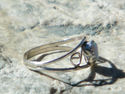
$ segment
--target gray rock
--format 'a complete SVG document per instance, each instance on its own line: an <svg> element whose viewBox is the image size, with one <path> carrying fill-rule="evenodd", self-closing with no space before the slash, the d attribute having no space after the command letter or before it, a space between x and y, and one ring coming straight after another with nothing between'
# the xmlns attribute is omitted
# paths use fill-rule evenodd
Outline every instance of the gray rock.
<svg viewBox="0 0 125 94"><path fill-rule="evenodd" d="M125 58L124 54L125 50L125 41L124 22L125 18L124 17L125 13L124 8L125 0L116 1L118 0L102 0L104 1L96 0L71 0L73 1L65 0L29 0L31 1L25 0L1 0L0 3L0 86L0 94L106 94L104 93L113 94L124 94L125 90L124 84L125 80L125 72L125 62L124 64ZM34 47L48 43L58 41L76 35L84 35L88 36L88 40L95 40L99 48L99 55L111 61L113 67L111 67L109 63L103 63L98 66L95 70L96 74L95 76L95 80L101 79L100 81L86 82L82 82L83 86L77 87L71 86L67 84L62 82L63 81L69 83L73 85L77 85L75 84L82 80L95 73L91 73L90 68L76 71L68 72L57 72L59 73L54 72L40 71L43 73L50 75L54 78L56 77L62 81L60 81L50 78L45 75L28 70L23 63L23 56L26 51ZM67 67L68 59L54 65L55 67L62 66ZM74 40L74 44L67 44L72 47L78 42ZM92 84L96 86L87 86L84 84ZM107 81L107 82L103 79L111 79ZM67 64L61 64L65 62Z"/></svg>
<svg viewBox="0 0 125 94"><path fill-rule="evenodd" d="M4 56L0 54L0 70L4 68L6 64L10 64L11 62L9 58L8 57L4 57Z"/></svg>

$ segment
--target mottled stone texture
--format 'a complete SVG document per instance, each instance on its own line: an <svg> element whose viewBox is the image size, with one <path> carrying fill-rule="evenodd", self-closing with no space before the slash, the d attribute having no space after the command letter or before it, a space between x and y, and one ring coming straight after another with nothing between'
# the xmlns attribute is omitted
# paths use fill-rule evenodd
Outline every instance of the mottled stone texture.
<svg viewBox="0 0 125 94"><path fill-rule="evenodd" d="M125 49L125 0L0 0L0 94L107 94L125 94L125 62L125 53L124 55ZM82 34L88 36L88 40L94 39L98 45L99 55L105 58L111 62L106 62L99 65L95 67L95 71L93 72L90 71L90 68L84 70L84 69L76 71L56 73L56 72L49 74L68 83L74 84L78 82L83 80L91 74L96 74L94 79L102 79L99 81L87 82L83 82L81 86L77 87L71 86L64 83L48 77L44 75L28 70L23 63L23 56L24 52L34 47L44 44L60 40L74 36L80 35ZM92 84L95 86L87 86L84 84ZM51 73L44 71L45 75ZM67 59L61 62L66 62L69 60ZM67 67L67 63L63 65ZM74 43L77 44L76 40ZM55 67L57 66L55 63Z"/></svg>

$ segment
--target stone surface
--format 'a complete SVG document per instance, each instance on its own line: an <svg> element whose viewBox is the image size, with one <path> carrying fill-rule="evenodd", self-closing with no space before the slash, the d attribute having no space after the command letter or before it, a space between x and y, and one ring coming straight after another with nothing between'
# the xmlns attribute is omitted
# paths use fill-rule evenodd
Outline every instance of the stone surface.
<svg viewBox="0 0 125 94"><path fill-rule="evenodd" d="M125 0L102 0L104 1L96 0L29 0L1 0L0 3L0 85L1 83L0 90L0 94L63 94L107 94L105 93L112 94L119 94L117 93L124 94L125 92L125 84L124 86L125 78L125 54L124 56L125 48L125 17ZM73 87L57 80L49 78L44 75L41 75L32 71L28 70L23 63L23 54L31 48L44 44L61 40L74 36L82 35L81 34L88 36L88 40L94 40L98 45L99 55L111 61L110 63L106 62L97 66L95 70L96 74L95 79L112 79L107 82L103 81L97 82L93 82L94 86L88 86L84 85L79 87ZM68 72L52 73L50 75L54 76L66 82L74 84L88 77L91 72L89 68L77 71ZM43 71L48 75L50 72ZM62 64L63 66L66 67L66 64ZM68 61L68 59L66 59L64 63ZM60 64L53 66L60 66ZM81 84L87 84L86 82ZM77 44L77 42L74 43Z"/></svg>

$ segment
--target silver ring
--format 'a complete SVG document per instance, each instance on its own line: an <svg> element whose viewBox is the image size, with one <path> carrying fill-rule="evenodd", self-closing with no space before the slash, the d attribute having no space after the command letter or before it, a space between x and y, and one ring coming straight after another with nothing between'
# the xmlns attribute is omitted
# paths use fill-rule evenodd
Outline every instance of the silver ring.
<svg viewBox="0 0 125 94"><path fill-rule="evenodd" d="M87 58L85 54L86 54L85 44L87 41L86 42L86 37L83 38L83 40L81 36L75 38L71 38L66 40L61 41L48 44L43 45L33 48L29 50L24 53L24 64L31 70L36 70L38 71L43 70L58 71L67 71L81 69L86 68L90 66L89 60L85 59L87 64L85 65L79 65L81 64L81 60L83 56L86 58ZM66 54L59 57L55 59L45 62L43 62L35 60L29 60L33 57L37 55L42 54L43 57L49 55L46 53L53 51L58 51L56 50L68 52ZM68 68L55 68L47 67L48 64L51 64L55 62L59 62L58 61L63 59L67 57L68 56L70 56L70 61L73 66ZM75 41L76 40L80 40L78 39L82 39L80 43L78 44L77 45L75 48L67 47L69 46L63 46L64 44ZM79 62L76 64L72 61L75 59L79 59ZM81 48L81 53L77 52L78 47L79 48ZM75 57L76 54L79 57ZM91 51L88 52L91 54Z"/></svg>

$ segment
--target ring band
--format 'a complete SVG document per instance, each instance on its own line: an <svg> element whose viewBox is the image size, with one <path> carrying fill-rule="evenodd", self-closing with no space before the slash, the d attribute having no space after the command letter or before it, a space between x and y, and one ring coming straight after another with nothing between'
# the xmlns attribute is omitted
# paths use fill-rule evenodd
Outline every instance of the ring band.
<svg viewBox="0 0 125 94"><path fill-rule="evenodd" d="M24 63L29 69L34 70L38 70L36 71L40 70L45 69L43 70L59 71L67 71L79 69L86 68L90 66L88 62L89 61L85 61L88 63L85 65L80 66L83 53L84 54L86 53L84 51L83 47L86 40L86 37L84 37L78 45L74 48L73 48L66 46L61 46L61 45L72 42L76 40L80 40L82 37L83 36L78 36L80 37L72 38L65 40L57 42L52 43L39 46L31 49L24 53ZM41 62L34 60L29 60L33 57L40 54L43 54L43 56L47 55L46 53L53 51L57 51L56 50L64 51L68 52L66 54L59 57L50 61L45 62ZM70 58L71 64L72 62L73 67L65 68L54 68L46 67L46 65L51 64L60 60L61 60L66 57L68 56L71 55ZM79 60L78 64L75 64L73 61L73 59L75 59L78 58ZM75 51L79 48L81 48L81 53ZM78 55L78 57L75 57L75 55ZM86 59L87 57L85 57L85 55L84 56Z"/></svg>

